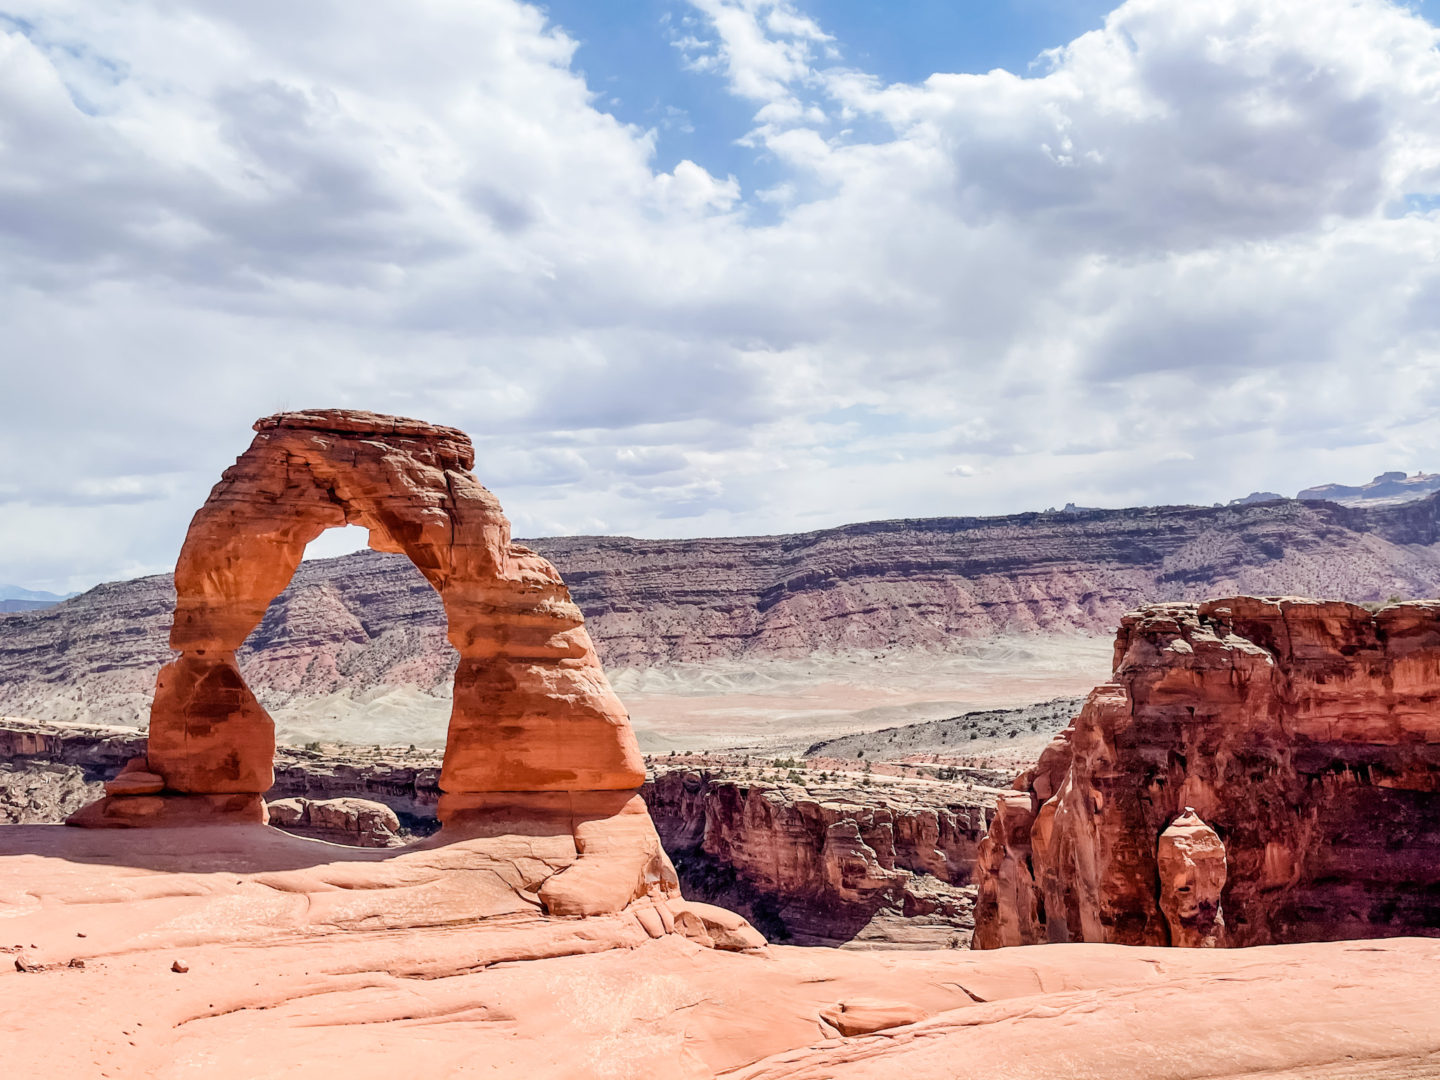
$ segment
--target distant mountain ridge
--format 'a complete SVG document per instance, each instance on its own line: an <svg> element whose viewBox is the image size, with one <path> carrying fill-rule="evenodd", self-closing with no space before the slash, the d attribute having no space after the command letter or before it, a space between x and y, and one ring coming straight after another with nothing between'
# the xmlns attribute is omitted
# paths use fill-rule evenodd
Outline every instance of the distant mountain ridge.
<svg viewBox="0 0 1440 1080"><path fill-rule="evenodd" d="M77 593L61 595L41 590L32 590L17 586L0 584L0 614L36 610L52 606Z"/></svg>
<svg viewBox="0 0 1440 1080"><path fill-rule="evenodd" d="M1400 505L1348 507L1329 502L1274 501L1235 507L1170 507L871 522L803 534L680 540L567 536L525 542L558 565L583 612L602 659L612 667L889 650L946 650L967 639L1018 632L1110 634L1122 614L1147 602L1242 594L1296 594L1357 600L1440 596L1440 495ZM454 664L437 595L403 556L364 553L304 563L239 655L246 678L269 709L312 702L342 710L347 700L373 701L396 690L443 699ZM164 575L99 586L54 608L0 617L0 715L131 724L145 719L157 669L170 657L166 639L175 599L170 577Z"/></svg>
<svg viewBox="0 0 1440 1080"><path fill-rule="evenodd" d="M0 584L0 600L12 600L56 603L78 594L72 593L62 595L42 590L33 590L17 586Z"/></svg>
<svg viewBox="0 0 1440 1080"><path fill-rule="evenodd" d="M1440 490L1440 474L1418 473L1411 477L1402 471L1390 471L1378 475L1367 484L1352 486L1332 483L1304 489L1298 493L1297 499L1304 501L1330 501L1346 505L1372 505L1397 504L1423 498Z"/></svg>

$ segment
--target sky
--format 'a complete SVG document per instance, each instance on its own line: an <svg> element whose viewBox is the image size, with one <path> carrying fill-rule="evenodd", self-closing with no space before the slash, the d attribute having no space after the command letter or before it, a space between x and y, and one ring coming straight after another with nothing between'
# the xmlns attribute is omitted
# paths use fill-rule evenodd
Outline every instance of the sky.
<svg viewBox="0 0 1440 1080"><path fill-rule="evenodd" d="M987 0L983 2L820 0L412 0L406 5L222 0L0 0L0 583L60 591L171 568L190 517L264 414L302 407L361 407L459 426L476 440L476 475L502 499L518 536L600 533L661 537L801 531L878 518L1009 513L1061 505L1199 503L1440 466L1440 0L1404 6L1377 0ZM316 541L316 554L359 546L349 529Z"/></svg>

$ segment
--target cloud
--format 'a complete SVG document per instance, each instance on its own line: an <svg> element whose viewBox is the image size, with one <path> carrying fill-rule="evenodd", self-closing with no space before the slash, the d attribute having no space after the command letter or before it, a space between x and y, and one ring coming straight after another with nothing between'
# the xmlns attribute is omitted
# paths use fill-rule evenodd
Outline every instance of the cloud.
<svg viewBox="0 0 1440 1080"><path fill-rule="evenodd" d="M168 568L188 518L263 413L319 405L366 407L455 423L475 435L479 471L526 533L597 530L656 535L770 532L876 517L1011 511L1047 505L1222 501L1258 487L1279 491L1440 461L1440 209L1440 35L1420 16L1382 0L1126 0L1095 30L1048 53L1030 75L946 73L895 85L846 64L846 49L799 0L698 0L670 26L697 79L755 110L747 140L776 176L757 192L692 160L659 163L656 132L620 123L572 65L575 43L537 7L512 0L417 0L404 15L328 0L303 5L19 0L0 26L0 355L9 410L0 434L0 579L63 591L101 577Z"/></svg>

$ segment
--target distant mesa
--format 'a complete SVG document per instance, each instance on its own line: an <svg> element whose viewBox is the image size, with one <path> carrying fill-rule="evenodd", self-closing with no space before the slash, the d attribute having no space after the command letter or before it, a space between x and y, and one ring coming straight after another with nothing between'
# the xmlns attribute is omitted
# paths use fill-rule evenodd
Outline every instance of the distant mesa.
<svg viewBox="0 0 1440 1080"><path fill-rule="evenodd" d="M1440 474L1417 473L1412 477L1401 471L1390 471L1380 474L1368 483L1361 485L1325 484L1304 489L1297 494L1296 499L1309 502L1326 501L1346 505L1395 505L1420 499L1440 490ZM1244 497L1230 500L1229 507L1287 500L1286 496L1272 491L1255 491Z"/></svg>
<svg viewBox="0 0 1440 1080"><path fill-rule="evenodd" d="M1296 497L1303 501L1329 501L1347 505L1361 504L1370 505L1392 504L1412 501L1440 491L1440 474L1417 473L1412 477L1401 471L1388 471L1377 476L1367 484L1356 486L1329 484L1303 489Z"/></svg>
<svg viewBox="0 0 1440 1080"><path fill-rule="evenodd" d="M0 614L39 610L52 607L71 596L78 595L73 593L62 595L40 590L32 590L12 585L0 585Z"/></svg>

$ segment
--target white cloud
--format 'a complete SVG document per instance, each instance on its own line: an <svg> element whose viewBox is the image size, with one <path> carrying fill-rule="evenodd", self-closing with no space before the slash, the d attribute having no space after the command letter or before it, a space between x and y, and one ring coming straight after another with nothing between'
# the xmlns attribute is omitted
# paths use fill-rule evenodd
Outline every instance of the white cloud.
<svg viewBox="0 0 1440 1080"><path fill-rule="evenodd" d="M574 44L535 8L512 0L416 0L402 18L337 0L302 5L21 0L0 25L0 356L9 410L0 434L0 581L62 588L171 562L189 516L262 413L329 403L406 413L460 425L476 436L479 472L526 532L610 530L644 535L775 531L880 516L994 512L1050 505L1212 500L1440 464L1440 210L1440 55L1434 26L1381 0L1128 0L1097 30L1051 52L1037 74L944 74L898 86L842 65L844 48L797 1L697 0L681 46L704 78L755 107L751 143L775 159L781 178L751 193L689 160L661 170L652 133L615 121L571 66Z"/></svg>

